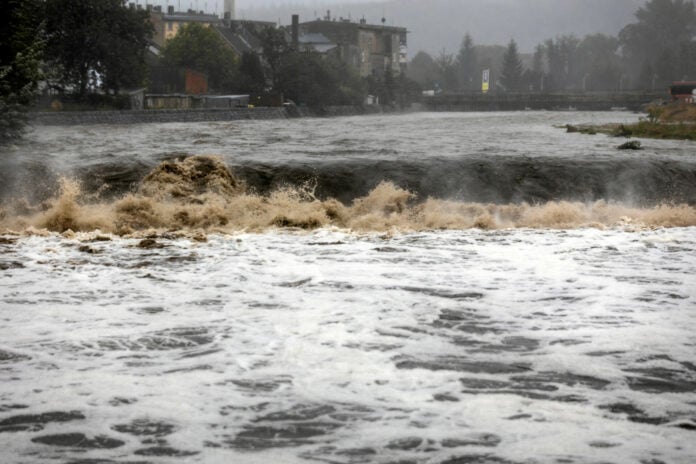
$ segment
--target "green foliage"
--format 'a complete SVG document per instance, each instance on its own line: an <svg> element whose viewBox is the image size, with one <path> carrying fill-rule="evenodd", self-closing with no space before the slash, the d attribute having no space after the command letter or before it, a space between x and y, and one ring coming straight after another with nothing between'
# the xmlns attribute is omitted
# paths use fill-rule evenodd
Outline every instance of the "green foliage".
<svg viewBox="0 0 696 464"><path fill-rule="evenodd" d="M696 140L696 126L692 124L676 123L678 124L653 122L646 120L642 120L635 124L627 125L622 125L611 134L618 137L634 137L664 139L691 140Z"/></svg>
<svg viewBox="0 0 696 464"><path fill-rule="evenodd" d="M438 71L439 83L442 90L453 92L457 91L459 88L459 81L457 65L453 54L448 53L443 47L435 61Z"/></svg>
<svg viewBox="0 0 696 464"><path fill-rule="evenodd" d="M577 61L577 50L580 40L572 35L565 35L552 39L545 40L543 47L545 52L548 68L548 72L546 80L548 90L566 90L578 88L578 75L582 72L579 67Z"/></svg>
<svg viewBox="0 0 696 464"><path fill-rule="evenodd" d="M439 80L438 75L439 71L436 63L432 56L423 51L419 51L412 59L407 69L407 74L408 78L414 81L423 88L429 90L434 89L435 83Z"/></svg>
<svg viewBox="0 0 696 464"><path fill-rule="evenodd" d="M577 64L574 79L579 89L590 91L604 90L604 91L617 89L621 73L621 62L618 53L619 43L617 38L601 34L587 35L577 46L575 55Z"/></svg>
<svg viewBox="0 0 696 464"><path fill-rule="evenodd" d="M152 27L148 20L148 12L127 8L121 0L45 0L46 26L48 35L47 56L52 75L58 85L83 97L87 94L87 90L100 88L108 92L116 93L122 88L136 87L143 84L146 73L146 69L144 60L148 38L152 36Z"/></svg>
<svg viewBox="0 0 696 464"><path fill-rule="evenodd" d="M19 137L23 131L26 120L25 113L26 105L30 104L35 95L38 83L42 77L40 66L44 45L41 14L35 14L41 11L41 3L37 0L6 0L0 20L0 143Z"/></svg>
<svg viewBox="0 0 696 464"><path fill-rule="evenodd" d="M315 108L333 105L356 105L361 103L364 97L364 88L356 72L350 68L344 63L334 59L323 57L317 53L309 51L288 51L283 57L282 62L278 70L278 85L275 89L283 93L285 97L290 99L298 104L302 104Z"/></svg>
<svg viewBox="0 0 696 464"><path fill-rule="evenodd" d="M479 70L476 50L472 38L468 32L462 41L459 53L456 59L456 65L458 69L460 87L465 90L471 91L480 89L479 80Z"/></svg>
<svg viewBox="0 0 696 464"><path fill-rule="evenodd" d="M660 120L660 118L664 112L665 111L663 107L659 106L651 106L649 107L648 108L648 121L649 121L654 124Z"/></svg>
<svg viewBox="0 0 696 464"><path fill-rule="evenodd" d="M401 72L396 80L396 97L398 105L402 108L405 108L412 103L420 100L422 92L422 88L418 83L413 80L408 78L405 73Z"/></svg>
<svg viewBox="0 0 696 464"><path fill-rule="evenodd" d="M266 75L270 80L274 89L279 88L280 80L281 67L284 65L283 60L291 53L291 49L289 45L284 30L268 27L263 30L261 34L262 54L264 59L264 63L266 67Z"/></svg>
<svg viewBox="0 0 696 464"><path fill-rule="evenodd" d="M627 66L635 87L650 88L657 80L657 85L664 86L675 80L687 77L679 71L694 72L694 57L691 52L694 47L693 39L696 32L696 11L692 1L678 0L650 0L636 12L637 22L627 26L619 33L619 39Z"/></svg>
<svg viewBox="0 0 696 464"><path fill-rule="evenodd" d="M240 91L253 94L257 94L263 92L265 88L265 75L262 62L260 58L256 53L250 52L244 52L241 58L239 69L239 81L236 88Z"/></svg>
<svg viewBox="0 0 696 464"><path fill-rule="evenodd" d="M334 105L360 105L365 97L365 85L355 70L344 62L332 56L325 56L310 50L294 50L289 46L285 32L279 29L269 27L262 31L261 38L263 52L264 75L270 80L273 90L298 104L316 108ZM250 60L244 67L244 74L251 75L251 68L260 78L261 74L255 65Z"/></svg>
<svg viewBox="0 0 696 464"><path fill-rule="evenodd" d="M501 82L507 91L517 91L521 90L522 84L522 78L523 68L516 42L511 40L503 57L503 61L501 75Z"/></svg>
<svg viewBox="0 0 696 464"><path fill-rule="evenodd" d="M163 60L165 64L170 65L191 68L204 73L208 76L210 89L219 92L230 92L236 90L237 70L236 57L230 48L226 46L222 38L211 28L205 27L197 23L190 23L179 30L178 34L167 42L163 52Z"/></svg>

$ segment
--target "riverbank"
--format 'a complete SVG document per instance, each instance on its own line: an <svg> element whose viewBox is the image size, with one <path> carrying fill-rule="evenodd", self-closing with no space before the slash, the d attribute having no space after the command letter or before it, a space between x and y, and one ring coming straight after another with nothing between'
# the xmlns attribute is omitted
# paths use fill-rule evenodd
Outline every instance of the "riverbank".
<svg viewBox="0 0 696 464"><path fill-rule="evenodd" d="M593 135L601 133L617 137L627 137L684 140L696 140L696 105L690 104L671 104L669 105L649 107L647 117L634 124L573 125L568 124L564 126L569 133L580 133Z"/></svg>
<svg viewBox="0 0 696 464"><path fill-rule="evenodd" d="M388 113L396 110L392 108L376 105L364 106L333 106L315 110L305 107L266 107L244 108L214 109L189 109L110 111L80 111L38 112L29 113L29 122L36 126L62 126L104 124L135 124L181 122L208 122L223 121L283 119L303 117L322 117Z"/></svg>

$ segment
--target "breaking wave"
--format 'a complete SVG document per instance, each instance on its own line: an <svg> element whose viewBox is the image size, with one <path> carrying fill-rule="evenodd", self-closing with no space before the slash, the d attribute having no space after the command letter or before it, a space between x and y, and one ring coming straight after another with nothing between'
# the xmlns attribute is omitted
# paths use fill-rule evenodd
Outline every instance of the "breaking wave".
<svg viewBox="0 0 696 464"><path fill-rule="evenodd" d="M565 201L551 201L538 204L520 203L503 204L470 202L431 197L424 198L389 181L382 181L367 194L346 203L333 198L321 199L315 194L316 184L309 181L303 184L282 186L268 192L259 193L237 177L220 158L212 156L192 156L181 159L164 161L143 178L136 190L113 199L99 198L99 193L84 192L79 181L62 178L59 193L45 201L30 205L26 200L8 201L0 210L0 227L7 232L30 232L40 230L63 233L98 231L120 235L157 232L194 231L225 233L241 231L259 232L274 228L298 228L308 230L325 227L333 227L362 232L411 231L446 229L556 228L563 229L586 227L617 227L640 228L696 226L696 208L686 204L666 204L642 208L604 201L579 202Z"/></svg>

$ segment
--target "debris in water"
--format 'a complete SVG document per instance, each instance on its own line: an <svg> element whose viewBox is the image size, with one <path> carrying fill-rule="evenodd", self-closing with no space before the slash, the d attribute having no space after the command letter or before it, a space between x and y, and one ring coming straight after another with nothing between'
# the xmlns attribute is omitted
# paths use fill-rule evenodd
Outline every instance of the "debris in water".
<svg viewBox="0 0 696 464"><path fill-rule="evenodd" d="M617 148L621 150L638 150L642 149L642 145L640 141L636 140L632 140L618 146Z"/></svg>

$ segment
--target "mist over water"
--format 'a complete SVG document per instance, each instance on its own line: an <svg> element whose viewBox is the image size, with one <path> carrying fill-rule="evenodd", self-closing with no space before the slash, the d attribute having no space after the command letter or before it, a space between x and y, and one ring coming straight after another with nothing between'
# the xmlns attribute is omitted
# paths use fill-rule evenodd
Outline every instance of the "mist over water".
<svg viewBox="0 0 696 464"><path fill-rule="evenodd" d="M626 153L615 149L623 140L567 133L555 125L634 121L633 113L532 113L434 114L218 123L35 128L24 142L1 153L0 168L0 463L372 463L621 464L692 463L696 425L696 169L692 142L644 140L645 151Z"/></svg>
<svg viewBox="0 0 696 464"><path fill-rule="evenodd" d="M0 225L18 231L31 227L60 232L100 230L120 234L150 229L258 230L278 226L294 226L310 229L327 226L380 232L392 228L408 230L479 228L612 226L627 221L649 226L687 226L696 224L696 170L688 142L649 141L646 151L625 153L616 150L617 139L568 134L554 126L566 122L572 113L495 114L420 114L327 120L220 123L185 125L174 124L134 127L40 128L26 144L5 155L2 184L3 211ZM572 114L572 122L633 119L633 115L617 113Z"/></svg>

